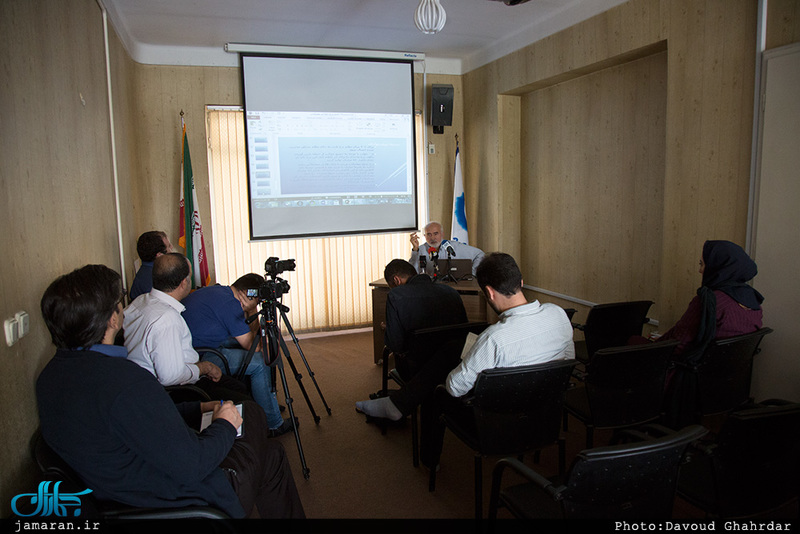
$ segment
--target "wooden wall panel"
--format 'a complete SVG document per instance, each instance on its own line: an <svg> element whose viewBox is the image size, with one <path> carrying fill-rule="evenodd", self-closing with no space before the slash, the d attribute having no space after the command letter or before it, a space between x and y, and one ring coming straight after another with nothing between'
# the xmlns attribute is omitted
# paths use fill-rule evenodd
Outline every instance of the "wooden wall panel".
<svg viewBox="0 0 800 534"><path fill-rule="evenodd" d="M102 263L118 270L118 253L102 18L96 1L80 0L67 3L36 0L0 2L0 169L0 248L3 252L3 265L0 280L0 319L4 320L23 310L30 318L30 333L10 348L0 340L0 399L7 408L0 422L0 516L9 518L11 498L21 492L32 490L35 472L29 453L28 442L38 424L34 387L37 376L55 352L38 307L44 290L58 276L89 263Z"/></svg>
<svg viewBox="0 0 800 534"><path fill-rule="evenodd" d="M654 299L657 293L660 265L660 247L663 211L661 194L664 177L664 117L666 105L666 52L661 53L536 91L522 98L522 173L521 196L524 213L522 224L525 230L521 260L529 284L594 302L607 302L638 299Z"/></svg>
<svg viewBox="0 0 800 534"><path fill-rule="evenodd" d="M616 287L628 273L611 268L610 258L629 257L637 247L646 246L648 280L636 275L626 290L616 289L616 294L655 293L654 315L666 328L679 318L700 282L696 272L697 255L704 239L720 238L744 242L747 216L757 0L632 0L469 73L464 76L465 127L477 144L467 143L464 148L472 163L464 178L480 191L475 209L480 217L479 243L499 243L508 229L504 226L509 210L517 209L511 200L519 191L519 185L496 174L504 160L498 154L508 126L514 128L514 119L497 107L498 95L526 95L666 51L666 76L647 86L657 92L640 92L621 74L617 91L628 89L627 101L617 100L614 90L598 90L581 108L588 121L579 133L560 130L550 140L530 135L521 147L523 175L529 165L546 164L553 176L560 176L560 194L574 190L572 197L555 198L538 183L523 181L524 194L520 210L522 255L541 269L555 270L557 264L569 271L569 259L588 249L609 265L604 270L563 272L557 286L545 289L568 295L571 288ZM651 187L635 190L629 201L651 205L661 203L663 216L661 224L640 224L653 218L633 213L609 200L610 209L601 210L594 198L615 198L611 191L596 185L620 183L619 170L611 163L620 161L619 147L629 146L641 134L655 143L638 147L634 160L645 158L664 168L662 190ZM561 156L571 143L583 143L609 135L601 110L615 109L624 115L643 101L651 103L666 98L655 123L647 125L634 121L636 128L620 130L614 145L599 146L594 160L589 153ZM522 113L522 128L534 132L548 116L571 117L575 110L548 95L539 95L541 116ZM542 208L569 214L578 231L559 231L534 210ZM591 224L599 218L631 228L633 233L622 241L604 232L604 227ZM569 243L554 251L543 243L542 233ZM571 181L590 169L595 179L591 188ZM530 201L536 196L549 199L546 207ZM597 298L612 298L599 290ZM663 132L660 139L651 127ZM478 165L482 174L473 174ZM516 245L504 243L512 251Z"/></svg>

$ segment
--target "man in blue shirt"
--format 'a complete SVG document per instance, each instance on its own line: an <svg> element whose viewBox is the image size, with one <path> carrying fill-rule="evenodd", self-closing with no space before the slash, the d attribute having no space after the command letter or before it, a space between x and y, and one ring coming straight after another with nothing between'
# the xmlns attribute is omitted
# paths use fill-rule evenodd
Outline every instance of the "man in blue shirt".
<svg viewBox="0 0 800 534"><path fill-rule="evenodd" d="M139 295L150 292L152 288L152 277L153 263L156 258L161 255L173 252L173 247L165 232L161 231L150 231L142 234L137 241L137 252L142 263L134 278L129 295L131 302L136 299Z"/></svg>
<svg viewBox="0 0 800 534"><path fill-rule="evenodd" d="M264 283L264 277L251 273L241 277L230 286L217 285L196 289L180 302L186 307L182 315L191 332L193 346L215 348L225 355L233 372L241 366L256 337L257 320L247 325L246 318L255 313L258 302L257 298L247 296L247 289L256 289ZM254 399L265 410L271 434L276 437L293 429L290 419L283 419L272 385L271 369L265 362L258 346L244 374L250 377L251 393ZM207 354L206 359L214 361L219 360L212 354Z"/></svg>

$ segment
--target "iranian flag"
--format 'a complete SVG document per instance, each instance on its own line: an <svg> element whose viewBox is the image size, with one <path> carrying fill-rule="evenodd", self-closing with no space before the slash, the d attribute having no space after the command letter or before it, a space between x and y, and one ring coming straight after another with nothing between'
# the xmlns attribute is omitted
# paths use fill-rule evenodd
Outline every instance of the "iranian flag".
<svg viewBox="0 0 800 534"><path fill-rule="evenodd" d="M185 123L183 116L181 116L182 136L181 175L182 184L180 198L180 227L178 245L185 249L186 257L191 260L193 273L192 280L192 288L208 286L210 283L210 278L200 216L197 206L197 198L195 190Z"/></svg>

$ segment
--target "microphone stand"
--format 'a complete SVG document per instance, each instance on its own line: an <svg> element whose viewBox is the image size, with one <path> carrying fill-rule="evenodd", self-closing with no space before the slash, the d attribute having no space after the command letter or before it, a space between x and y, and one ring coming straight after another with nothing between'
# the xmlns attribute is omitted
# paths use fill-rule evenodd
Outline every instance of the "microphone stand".
<svg viewBox="0 0 800 534"><path fill-rule="evenodd" d="M448 252L446 263L446 274L442 277L441 281L450 281L454 283L457 283L456 279L451 275L450 253ZM439 246L441 247L444 242Z"/></svg>

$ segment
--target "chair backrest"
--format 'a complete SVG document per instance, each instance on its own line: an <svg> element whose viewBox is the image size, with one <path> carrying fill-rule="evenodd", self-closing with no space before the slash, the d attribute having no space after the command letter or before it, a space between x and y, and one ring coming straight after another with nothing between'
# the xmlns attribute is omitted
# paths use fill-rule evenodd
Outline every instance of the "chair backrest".
<svg viewBox="0 0 800 534"><path fill-rule="evenodd" d="M559 495L566 518L665 519L672 517L679 467L687 446L704 435L708 431L700 425L692 425L662 438L584 450L578 454L570 469L563 488Z"/></svg>
<svg viewBox="0 0 800 534"><path fill-rule="evenodd" d="M800 489L800 403L787 403L776 405L756 405L757 407L733 412L725 421L716 439L711 456L713 463L712 478L716 488L717 511L720 515L741 517L769 511L798 498Z"/></svg>
<svg viewBox="0 0 800 534"><path fill-rule="evenodd" d="M626 344L631 336L641 335L644 323L647 322L647 314L654 301L647 300L609 303L595 305L589 310L586 321L582 328L585 338L588 358L591 358L595 352L604 348L621 346Z"/></svg>
<svg viewBox="0 0 800 534"><path fill-rule="evenodd" d="M451 325L446 325L413 330L408 346L408 354L416 354L415 358L432 356L441 348L447 346L453 351L460 351L463 347L469 333L479 334L490 325L486 322L468 322Z"/></svg>
<svg viewBox="0 0 800 534"><path fill-rule="evenodd" d="M701 415L711 415L727 412L736 408L749 400L751 383L753 357L757 352L764 336L773 330L769 328L763 328L755 332L725 339L716 340L710 344L696 368L698 383L697 391L698 397L698 410Z"/></svg>
<svg viewBox="0 0 800 534"><path fill-rule="evenodd" d="M586 366L585 386L594 426L608 428L629 426L657 419L662 411L666 376L671 357L679 342L673 340L655 343L608 348L597 351Z"/></svg>
<svg viewBox="0 0 800 534"><path fill-rule="evenodd" d="M469 322L463 323L418 329L412 332L412 339L410 345L410 351L425 347L436 347L448 342L460 341L463 346L463 343L469 333L479 334L490 325L486 322Z"/></svg>
<svg viewBox="0 0 800 534"><path fill-rule="evenodd" d="M559 360L533 365L508 368L498 368L485 370L480 373L475 384L472 403L476 423L479 452L485 455L500 454L521 454L554 443L558 440L565 392L568 386L571 374L576 362L572 360Z"/></svg>
<svg viewBox="0 0 800 534"><path fill-rule="evenodd" d="M81 517L100 517L108 519L117 518L158 519L178 519L195 518L228 519L227 515L216 508L206 505L197 505L178 508L157 508L153 509L131 506L112 501L102 501L96 498L92 492L81 496ZM80 477L45 441L40 430L37 429L30 442L31 454L40 472L40 479L61 482L59 490L63 493L74 493L86 490L87 486ZM222 524L224 532L232 531Z"/></svg>

